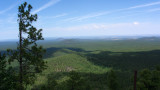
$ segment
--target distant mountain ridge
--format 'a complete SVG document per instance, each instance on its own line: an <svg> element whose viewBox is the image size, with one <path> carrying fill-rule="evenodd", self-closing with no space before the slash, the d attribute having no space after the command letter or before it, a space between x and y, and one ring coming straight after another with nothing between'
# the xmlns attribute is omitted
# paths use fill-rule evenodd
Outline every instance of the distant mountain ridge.
<svg viewBox="0 0 160 90"><path fill-rule="evenodd" d="M148 45L148 47L151 47L153 45L157 47L159 47L160 43L160 37L158 36L145 37L141 36L129 36L131 37L123 36L115 36L113 37L99 37L95 38L97 37L87 38L77 38L79 37L75 38L47 38L44 40L38 42L38 44L39 44L45 47L45 48L56 47L74 47L78 46L79 47L84 47L88 46L90 47L94 45L98 47L102 47L102 46L106 48L109 48L110 46L121 45L125 45L126 42L127 46L129 44L131 44L131 46L136 45L134 46L142 44L143 47L144 43L146 45ZM9 48L14 49L16 48L17 44L18 41L14 40L16 41L0 41L0 51L5 50ZM151 46L149 46L150 44Z"/></svg>

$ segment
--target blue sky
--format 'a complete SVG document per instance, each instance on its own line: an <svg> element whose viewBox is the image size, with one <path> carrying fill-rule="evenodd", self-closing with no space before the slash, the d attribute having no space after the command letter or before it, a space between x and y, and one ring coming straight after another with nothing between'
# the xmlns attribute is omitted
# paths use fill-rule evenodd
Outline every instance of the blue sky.
<svg viewBox="0 0 160 90"><path fill-rule="evenodd" d="M26 1L33 6L32 13L37 13L38 15L38 20L34 25L38 28L42 28L43 30L43 36L46 37L61 37L84 36L95 36L126 35L160 35L160 0L1 0L0 6L0 40L12 39L16 39L18 36L18 29L17 16L18 6L25 1Z"/></svg>

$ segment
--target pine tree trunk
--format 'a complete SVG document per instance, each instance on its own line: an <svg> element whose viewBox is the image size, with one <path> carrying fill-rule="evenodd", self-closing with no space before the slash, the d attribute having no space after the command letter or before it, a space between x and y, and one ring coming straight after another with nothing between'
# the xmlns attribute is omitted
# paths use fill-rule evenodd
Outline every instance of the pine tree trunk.
<svg viewBox="0 0 160 90"><path fill-rule="evenodd" d="M20 48L20 52L19 65L20 70L19 72L20 78L19 76L20 89L21 90L23 90L23 73L22 60L22 33L21 26L18 27L20 27L19 30L19 35L20 33L19 40ZM20 25L21 23L21 18L20 20Z"/></svg>
<svg viewBox="0 0 160 90"><path fill-rule="evenodd" d="M137 76L137 70L135 70L134 73L134 90L136 90L136 86Z"/></svg>

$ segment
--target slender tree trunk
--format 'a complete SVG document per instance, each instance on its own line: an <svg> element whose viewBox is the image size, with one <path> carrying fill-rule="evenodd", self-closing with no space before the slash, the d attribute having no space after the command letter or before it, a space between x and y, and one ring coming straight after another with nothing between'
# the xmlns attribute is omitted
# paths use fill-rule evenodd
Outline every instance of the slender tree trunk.
<svg viewBox="0 0 160 90"><path fill-rule="evenodd" d="M134 74L134 90L136 90L136 86L137 78L137 71L135 69Z"/></svg>
<svg viewBox="0 0 160 90"><path fill-rule="evenodd" d="M74 90L74 87L73 82L72 80L72 85L71 90Z"/></svg>
<svg viewBox="0 0 160 90"><path fill-rule="evenodd" d="M19 27L19 35L20 33L19 37L20 51L19 65L20 70L19 72L20 78L19 76L20 89L21 90L23 90L23 73L22 60L22 32L21 27L19 24L20 29ZM21 24L21 18L20 20L20 24Z"/></svg>

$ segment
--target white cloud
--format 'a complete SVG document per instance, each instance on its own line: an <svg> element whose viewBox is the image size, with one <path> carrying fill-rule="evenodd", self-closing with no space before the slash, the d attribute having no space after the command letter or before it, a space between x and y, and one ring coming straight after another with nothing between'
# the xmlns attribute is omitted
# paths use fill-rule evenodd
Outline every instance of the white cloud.
<svg viewBox="0 0 160 90"><path fill-rule="evenodd" d="M44 32L44 36L52 37L55 36L77 36L75 35L82 36L88 36L93 35L91 36L100 35L147 35L151 34L149 35L154 35L158 33L160 33L159 28L160 28L159 24L150 23L146 23L133 22L129 23L121 23L109 24L105 23L89 24L81 25L77 26L65 27L61 27L47 28L43 29L45 30ZM49 32L51 33L46 33Z"/></svg>
<svg viewBox="0 0 160 90"><path fill-rule="evenodd" d="M72 21L80 21L85 19L92 18L104 15L110 13L108 12L101 12L99 13L91 14L79 17L78 17Z"/></svg>
<svg viewBox="0 0 160 90"><path fill-rule="evenodd" d="M7 25L9 25L9 26L17 24L17 19L16 14L11 14L13 15L8 15L8 17L6 18L1 18L0 22L0 26L5 26L4 27ZM0 27L1 28L3 27Z"/></svg>
<svg viewBox="0 0 160 90"><path fill-rule="evenodd" d="M148 10L148 12L151 12L160 11L160 8L156 8Z"/></svg>
<svg viewBox="0 0 160 90"><path fill-rule="evenodd" d="M1 11L0 10L0 14L6 13L8 11L12 9L18 5L20 3L18 2L16 3L15 3L11 5L9 5L11 6Z"/></svg>
<svg viewBox="0 0 160 90"><path fill-rule="evenodd" d="M64 27L59 27L47 28L43 28L43 33L44 37L53 37L74 36L93 36L110 35L150 35L157 35L160 31L159 29L160 27L159 23L155 24L156 23L151 23L139 22L135 21L137 22L123 23L116 23L112 24L104 23L96 23L80 25L76 26ZM1 31L0 35L0 39L13 39L17 38L18 32L18 28L12 27L8 28L7 27L6 31ZM14 31L15 30L17 31Z"/></svg>
<svg viewBox="0 0 160 90"><path fill-rule="evenodd" d="M98 12L100 13L95 13L82 16L75 17L71 18L68 18L62 21L81 21L86 19L93 18L104 15L111 13L112 12Z"/></svg>
<svg viewBox="0 0 160 90"><path fill-rule="evenodd" d="M140 8L147 7L155 5L159 5L160 3L160 2L154 2L150 3L141 5L134 6L127 9L133 9Z"/></svg>
<svg viewBox="0 0 160 90"><path fill-rule="evenodd" d="M48 16L42 18L50 19L54 18L58 18L68 15L67 13L63 13L58 15L52 16Z"/></svg>
<svg viewBox="0 0 160 90"><path fill-rule="evenodd" d="M6 21L10 24L16 24L17 22L17 17L16 16L18 15L15 14L10 15L7 19L6 17Z"/></svg>
<svg viewBox="0 0 160 90"><path fill-rule="evenodd" d="M51 17L52 18L57 18L62 17L67 15L69 14L64 13L62 14L61 14Z"/></svg>
<svg viewBox="0 0 160 90"><path fill-rule="evenodd" d="M47 29L52 30L55 31L53 30L65 31L63 30L68 31L77 31L81 30L79 31L92 30L107 30L115 28L118 28L116 29L123 27L135 27L135 24L141 24L139 22L136 22L132 23L123 23L109 24L104 23L90 24L81 25L77 26L65 27L59 27L49 28Z"/></svg>
<svg viewBox="0 0 160 90"><path fill-rule="evenodd" d="M18 28L12 27L10 27L5 30L1 31L0 36L0 40L14 39L17 39L18 37Z"/></svg>
<svg viewBox="0 0 160 90"><path fill-rule="evenodd" d="M151 2L153 3L144 4L131 7L127 8L120 9L109 11L102 12L89 14L83 16L79 16L65 19L66 20L62 20L65 22L68 21L66 22L71 21L81 21L87 19L96 17L109 14L112 13L120 12L121 10L121 12L124 11L134 9L146 7L157 5L159 5L160 3L160 2ZM149 10L152 11L159 11L160 10L158 7L157 9Z"/></svg>
<svg viewBox="0 0 160 90"><path fill-rule="evenodd" d="M41 7L36 10L32 12L34 14L39 12L55 4L59 2L61 0L51 0L51 1L47 3Z"/></svg>
<svg viewBox="0 0 160 90"><path fill-rule="evenodd" d="M140 23L138 22L133 22L134 25L138 25Z"/></svg>

